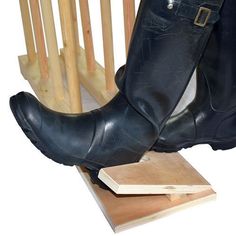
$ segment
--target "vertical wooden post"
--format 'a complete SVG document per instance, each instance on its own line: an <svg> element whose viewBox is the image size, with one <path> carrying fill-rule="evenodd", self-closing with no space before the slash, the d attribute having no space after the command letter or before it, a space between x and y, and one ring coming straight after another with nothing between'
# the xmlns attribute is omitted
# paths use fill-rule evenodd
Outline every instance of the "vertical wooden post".
<svg viewBox="0 0 236 236"><path fill-rule="evenodd" d="M129 47L130 41L132 34L133 29L135 20L135 0L123 0L124 16L124 22L125 32L126 50L126 54L128 54Z"/></svg>
<svg viewBox="0 0 236 236"><path fill-rule="evenodd" d="M32 27L31 22L29 11L29 7L28 2L27 0L21 0L19 1L20 5L21 13L23 26L25 38L26 47L27 51L28 60L30 63L34 61L36 56L35 47L34 43Z"/></svg>
<svg viewBox="0 0 236 236"><path fill-rule="evenodd" d="M55 98L57 102L61 100L64 99L64 95L63 80L60 64L59 52L58 51L58 46L55 27L54 20L52 5L51 0L41 0L41 4L43 20L44 24L45 34L47 43L50 74L50 78L52 79Z"/></svg>
<svg viewBox="0 0 236 236"><path fill-rule="evenodd" d="M106 85L106 89L111 92L115 92L114 71L114 54L113 41L112 26L111 7L110 0L100 0L101 8L102 23L103 41L105 71Z"/></svg>
<svg viewBox="0 0 236 236"><path fill-rule="evenodd" d="M77 59L77 54L75 38L74 23L73 25L72 10L71 1L65 0L58 0L60 12L60 16L61 22L62 32L64 48L65 62L69 93L71 105L71 111L75 113L78 113L82 111L81 97L80 92L78 68Z"/></svg>
<svg viewBox="0 0 236 236"><path fill-rule="evenodd" d="M74 24L75 37L76 45L77 52L79 55L80 51L80 46L79 35L78 26L77 11L76 0L71 0L72 13L72 17Z"/></svg>
<svg viewBox="0 0 236 236"><path fill-rule="evenodd" d="M87 63L87 68L89 72L91 72L95 71L96 66L95 61L94 50L92 34L91 27L90 16L89 9L88 0L80 0L80 5L81 17L83 32L85 48Z"/></svg>
<svg viewBox="0 0 236 236"><path fill-rule="evenodd" d="M30 1L30 5L32 18L34 30L36 44L37 50L38 59L41 76L42 79L47 79L48 77L48 72L47 57L44 39L41 16L40 11L39 4L38 0L28 0Z"/></svg>

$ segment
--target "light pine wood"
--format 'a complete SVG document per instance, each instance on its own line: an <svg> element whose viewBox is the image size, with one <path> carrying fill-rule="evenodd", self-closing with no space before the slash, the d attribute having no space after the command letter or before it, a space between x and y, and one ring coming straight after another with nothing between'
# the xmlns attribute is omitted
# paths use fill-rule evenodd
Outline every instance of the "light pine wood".
<svg viewBox="0 0 236 236"><path fill-rule="evenodd" d="M41 0L42 15L43 17L44 26L46 39L48 51L48 60L50 71L49 70L50 76L50 78L53 82L53 88L55 99L60 102L64 97L64 91L62 73L60 65L60 62L59 53L57 40L55 27L54 22L53 12L51 0Z"/></svg>
<svg viewBox="0 0 236 236"><path fill-rule="evenodd" d="M101 169L99 173L99 178L117 194L191 194L207 190L211 188L210 184L180 155L175 153L170 154L150 152L146 155L150 160L138 163L105 168Z"/></svg>
<svg viewBox="0 0 236 236"><path fill-rule="evenodd" d="M169 200L171 201L175 201L187 196L187 194L168 194L166 195Z"/></svg>
<svg viewBox="0 0 236 236"><path fill-rule="evenodd" d="M77 11L77 7L76 0L71 0L72 13L72 17L74 24L75 40L76 44L76 48L78 55L80 52L80 44L79 35L78 24Z"/></svg>
<svg viewBox="0 0 236 236"><path fill-rule="evenodd" d="M110 191L99 188L98 186L91 183L89 175L83 168L77 167L77 168L87 185L104 214L110 224L112 228L115 232L119 232L133 227L142 224L155 220L175 212L204 202L210 200L215 199L215 193L212 189L205 191L189 195L184 195L183 197L170 201L166 195L117 195Z"/></svg>
<svg viewBox="0 0 236 236"><path fill-rule="evenodd" d="M100 0L101 8L102 25L103 39L104 59L105 68L106 88L109 92L114 92L116 89L114 78L115 74L114 67L114 55L113 40L112 27L111 6L110 0Z"/></svg>
<svg viewBox="0 0 236 236"><path fill-rule="evenodd" d="M72 100L70 89L73 83L76 86L79 81L74 79L76 74L80 79L83 85L98 102L102 105L108 102L116 93L109 93L106 88L105 75L105 69L94 60L93 74L88 69L88 56L82 48L78 56L76 45L76 32L73 15L73 2L65 0L59 0L59 4L61 12L64 47L62 51L62 55L58 57L63 79L63 85L66 85L66 79L71 78L69 87L64 86L64 98L62 102L58 102L54 97L54 86L51 79L43 81L42 82L38 58L30 64L28 56L20 56L19 60L22 74L29 82L38 97L43 104L54 110L67 113L71 111L70 104ZM89 175L83 168L77 167L81 175L94 196L104 214L115 232L116 232L159 218L188 206L191 206L214 197L216 193L211 189L188 195L188 194L181 195L173 191L173 195L117 195L111 191L102 189L91 183ZM147 166L157 154L149 153L143 158L141 163L134 164ZM149 175L153 173L148 167L148 170L140 170L139 181L143 180L143 176L147 180ZM201 179L201 175L187 173L189 178L197 177ZM154 165L153 171L157 174L161 173L158 166ZM163 162L167 161L167 166L173 169L177 167L178 171L178 165L171 167L169 162L163 158ZM174 159L182 160L178 154L171 154ZM188 163L183 166L189 170L192 168ZM169 182L167 188L171 190L173 182ZM169 178L168 173L164 171L164 177ZM180 172L178 174L183 177L186 176ZM71 70L70 66L79 70ZM86 1L81 1L86 5Z"/></svg>
<svg viewBox="0 0 236 236"><path fill-rule="evenodd" d="M88 0L79 0L80 5L81 19L83 31L84 43L86 55L87 64L87 68L89 72L94 72L96 67L94 51L93 40L91 26L90 16Z"/></svg>
<svg viewBox="0 0 236 236"><path fill-rule="evenodd" d="M43 30L41 16L39 4L38 0L29 0L30 4L32 19L34 31L36 45L37 51L38 60L41 76L42 79L47 79L48 77L48 70L47 57Z"/></svg>
<svg viewBox="0 0 236 236"><path fill-rule="evenodd" d="M25 40L27 52L28 60L30 62L34 62L36 57L35 46L33 37L33 33L31 21L29 10L28 0L19 0L21 12L22 21L23 25Z"/></svg>
<svg viewBox="0 0 236 236"><path fill-rule="evenodd" d="M115 232L127 229L167 215L177 211L183 208L193 206L197 204L211 199L215 197L215 192L211 189L206 191L188 195L184 195L180 197L164 195L117 195L110 191L99 188L98 186L91 183L88 173L83 169L77 167L81 175L84 179L88 187L91 191L108 221ZM47 106L53 109L64 112L68 112L70 106L69 103L69 97L66 89L65 91L65 102L59 104L54 102L50 93L50 83L47 84L40 82L39 68L37 63L29 64L26 56L19 57L22 74L30 83L40 100ZM80 70L80 74L84 80L89 81L89 73L86 72L86 63L85 52L81 50L82 53L78 61L83 69L79 66ZM144 163L149 161L150 159L149 155L146 155L144 159ZM105 96L100 101L107 101L111 98ZM100 75L102 75L102 67L100 67ZM62 66L64 61L62 58L61 62ZM178 156L178 154L172 154ZM149 173L148 171L145 175ZM94 79L96 81L95 76Z"/></svg>
<svg viewBox="0 0 236 236"><path fill-rule="evenodd" d="M68 90L70 98L71 110L71 112L76 113L78 113L82 111L80 88L78 69L77 52L76 46L75 35L74 24L72 16L72 9L71 2L67 0L58 0L59 4L61 24L62 30L64 50L64 55L66 72L68 84Z"/></svg>
<svg viewBox="0 0 236 236"><path fill-rule="evenodd" d="M126 46L126 53L128 56L128 53L130 42L131 37L134 25L135 19L135 0L123 0L123 4L124 18L125 38Z"/></svg>

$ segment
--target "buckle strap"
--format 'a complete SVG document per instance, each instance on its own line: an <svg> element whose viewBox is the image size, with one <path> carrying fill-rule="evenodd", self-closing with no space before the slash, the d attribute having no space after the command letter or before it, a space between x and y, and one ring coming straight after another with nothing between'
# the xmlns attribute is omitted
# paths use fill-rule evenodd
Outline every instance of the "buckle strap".
<svg viewBox="0 0 236 236"><path fill-rule="evenodd" d="M220 18L219 12L206 7L201 6L197 6L189 5L181 2L177 9L176 14L176 15L187 18L193 20L194 24L201 27L205 27L208 24L213 24L217 22Z"/></svg>

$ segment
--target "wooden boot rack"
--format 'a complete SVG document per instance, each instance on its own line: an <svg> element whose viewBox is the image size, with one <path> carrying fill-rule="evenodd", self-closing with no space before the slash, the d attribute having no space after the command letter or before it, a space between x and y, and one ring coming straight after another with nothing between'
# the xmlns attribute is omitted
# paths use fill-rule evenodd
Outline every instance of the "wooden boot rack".
<svg viewBox="0 0 236 236"><path fill-rule="evenodd" d="M117 92L114 80L114 58L111 4L110 0L100 0L103 39L104 61L105 69L95 60L89 5L88 0L58 0L61 28L63 43L63 48L59 49L54 21L53 8L51 0L19 0L21 11L26 44L27 54L19 57L20 68L23 76L30 84L41 102L52 109L63 112L74 113L82 112L80 84L92 95L101 106L107 103ZM119 166L101 169L99 177L112 191L104 190L91 183L88 173L82 167L77 167L114 231L119 231L157 218L182 207L214 197L215 193L208 182L178 153L164 154L150 152L145 155L140 163ZM135 19L135 0L123 0L124 25L126 52L128 52L130 38ZM80 46L77 9L80 9L81 20L84 43L84 49Z"/></svg>

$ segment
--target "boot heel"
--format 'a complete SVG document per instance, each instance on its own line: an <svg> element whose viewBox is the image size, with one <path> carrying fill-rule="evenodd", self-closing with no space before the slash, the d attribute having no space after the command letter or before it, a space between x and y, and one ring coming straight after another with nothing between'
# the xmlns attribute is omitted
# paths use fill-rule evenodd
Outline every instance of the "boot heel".
<svg viewBox="0 0 236 236"><path fill-rule="evenodd" d="M211 144L210 145L214 151L219 150L226 150L231 149L235 147L236 147L236 140L231 140L233 141L224 141Z"/></svg>

